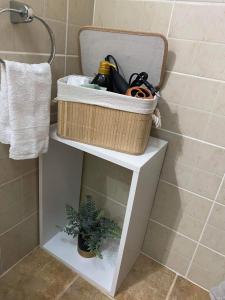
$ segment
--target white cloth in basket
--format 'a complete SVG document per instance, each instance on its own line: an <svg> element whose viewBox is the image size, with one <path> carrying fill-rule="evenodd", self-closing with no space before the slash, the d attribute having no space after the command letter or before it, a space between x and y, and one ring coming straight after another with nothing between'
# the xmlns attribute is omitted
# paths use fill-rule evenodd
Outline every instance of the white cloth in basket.
<svg viewBox="0 0 225 300"><path fill-rule="evenodd" d="M50 110L51 88L51 81L52 83L50 65L46 63L40 64L32 64L32 65L15 62L5 61L5 64L1 66L1 80L0 103L0 142L6 144L10 144L10 158L18 160L25 159L31 159L36 158L41 154L47 152L48 148L49 140Z"/></svg>
<svg viewBox="0 0 225 300"><path fill-rule="evenodd" d="M153 99L144 99L132 97L115 93L107 92L109 91L96 90L83 87L75 86L68 84L68 77L66 77L58 80L58 91L56 100L75 102L95 105L109 108L119 110L136 113L143 114L149 114L153 113L156 107L158 102L158 98L156 97Z"/></svg>

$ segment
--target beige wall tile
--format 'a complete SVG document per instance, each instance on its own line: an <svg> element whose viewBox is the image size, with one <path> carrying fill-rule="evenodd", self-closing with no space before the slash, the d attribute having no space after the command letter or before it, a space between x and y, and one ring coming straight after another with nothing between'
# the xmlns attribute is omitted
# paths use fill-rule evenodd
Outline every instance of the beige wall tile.
<svg viewBox="0 0 225 300"><path fill-rule="evenodd" d="M202 246L200 246L195 257L189 273L188 278L193 281L207 289L210 289L218 285L223 281L224 281L225 273L225 257L218 254Z"/></svg>
<svg viewBox="0 0 225 300"><path fill-rule="evenodd" d="M3 8L8 7L9 1L10 0L0 0L0 7Z"/></svg>
<svg viewBox="0 0 225 300"><path fill-rule="evenodd" d="M194 252L196 245L196 243L165 228L155 223L150 221L146 235L145 240L143 247L143 251L154 259L166 265L181 274L185 274L187 270L190 260Z"/></svg>
<svg viewBox="0 0 225 300"><path fill-rule="evenodd" d="M220 109L223 105L222 99L225 92L225 85L214 81L198 78L190 76L173 73L166 73L166 75L163 88L161 93L162 97L166 102L171 103L182 105L187 107L196 109L208 112L217 111L219 112Z"/></svg>
<svg viewBox="0 0 225 300"><path fill-rule="evenodd" d="M0 142L0 159L8 158L9 154L9 145L1 144Z"/></svg>
<svg viewBox="0 0 225 300"><path fill-rule="evenodd" d="M80 58L78 57L67 57L66 62L66 75L75 74L82 74L80 62Z"/></svg>
<svg viewBox="0 0 225 300"><path fill-rule="evenodd" d="M129 1L128 2L124 1L120 1L116 0L118 1L112 1L113 3L112 5L116 5L115 22L113 26L115 28L130 30L139 30L140 32L141 23L140 25L141 20L140 18L136 18L136 22L134 22L133 15L134 10L137 15L138 16L142 14L143 12L144 7L144 3L143 2ZM104 8L104 14L108 12L107 8L108 7ZM104 23L103 26L105 26Z"/></svg>
<svg viewBox="0 0 225 300"><path fill-rule="evenodd" d="M21 179L19 179L15 181L5 185L0 188L0 235L18 223L23 219L23 206L21 194L22 188L21 183Z"/></svg>
<svg viewBox="0 0 225 300"><path fill-rule="evenodd" d="M22 177L22 189L23 213L24 217L26 217L30 215L36 211L38 211L38 173L36 170L27 175Z"/></svg>
<svg viewBox="0 0 225 300"><path fill-rule="evenodd" d="M213 42L224 43L225 41L225 30L223 20L225 12L225 8L224 4L219 5L217 4L206 4L176 3L173 13L169 36L174 38L178 38L190 40L207 41Z"/></svg>
<svg viewBox="0 0 225 300"><path fill-rule="evenodd" d="M218 196L216 200L218 202L225 205L225 181L224 179L222 185L218 194Z"/></svg>
<svg viewBox="0 0 225 300"><path fill-rule="evenodd" d="M225 230L225 206L219 205L220 204L215 204L211 215L208 222L209 224L223 230Z"/></svg>
<svg viewBox="0 0 225 300"><path fill-rule="evenodd" d="M218 91L216 95L216 97L214 103L213 113L217 115L225 116L225 107L224 100L225 88L225 84L223 83L222 82L218 88Z"/></svg>
<svg viewBox="0 0 225 300"><path fill-rule="evenodd" d="M197 146L197 148L196 153L197 151L196 159L195 163L196 167L207 172L209 172L215 174L219 176L223 176L225 171L225 149L206 144L207 143L196 142Z"/></svg>
<svg viewBox="0 0 225 300"><path fill-rule="evenodd" d="M187 186L189 190L193 192L213 200L215 199L216 195L222 179L222 177L216 175L211 173L208 173L204 171L198 169L194 169L191 175L190 180L188 186Z"/></svg>
<svg viewBox="0 0 225 300"><path fill-rule="evenodd" d="M225 78L225 72L223 66L225 62L224 52L225 50L225 44L214 44L183 40L169 39L169 46L168 69L178 72L211 78L215 79L224 80Z"/></svg>
<svg viewBox="0 0 225 300"><path fill-rule="evenodd" d="M2 259L2 272L6 271L10 267L13 265L20 259L33 249L38 243L38 221L37 214L35 214L5 234L0 237L1 261Z"/></svg>
<svg viewBox="0 0 225 300"><path fill-rule="evenodd" d="M225 255L225 230L222 230L208 224L206 227L204 234L201 240L201 244L202 244L224 255Z"/></svg>
<svg viewBox="0 0 225 300"><path fill-rule="evenodd" d="M53 82L52 89L52 98L55 98L57 94L57 80L65 76L65 58L63 57L56 57L52 65L52 78Z"/></svg>
<svg viewBox="0 0 225 300"><path fill-rule="evenodd" d="M80 29L80 26L73 25L69 25L68 29L68 33L67 50L67 54L70 55L79 55L79 44L78 33Z"/></svg>
<svg viewBox="0 0 225 300"><path fill-rule="evenodd" d="M168 2L136 1L123 1L113 0L107 1L101 0L97 0L96 2L94 24L98 26L118 28L122 29L139 31L156 32L166 34L168 29L168 26L171 14L172 4ZM136 16L134 21L134 11Z"/></svg>
<svg viewBox="0 0 225 300"><path fill-rule="evenodd" d="M38 0L40 1L32 0L26 0L25 3L31 7L34 11L34 13L38 16L43 16L44 14L44 6L45 0Z"/></svg>
<svg viewBox="0 0 225 300"><path fill-rule="evenodd" d="M1 167L0 178L0 184L6 183L21 175L22 175L22 162L20 161L14 161L8 158L6 159L1 159L0 162Z"/></svg>
<svg viewBox="0 0 225 300"><path fill-rule="evenodd" d="M215 197L225 170L225 149L220 148L179 136L172 133L166 132L159 130L155 130L152 135L169 141L168 148L162 171L161 178L169 182L213 200Z"/></svg>
<svg viewBox="0 0 225 300"><path fill-rule="evenodd" d="M12 51L15 49L15 45L14 38L15 40L14 32L14 28L12 24L11 24L9 20L9 16L6 14L2 14L4 15L1 15L0 29L1 35L1 39L0 50L3 51Z"/></svg>
<svg viewBox="0 0 225 300"><path fill-rule="evenodd" d="M188 164L184 164L171 160L167 159L167 156L166 159L163 165L163 167L161 175L161 179L165 180L181 188L185 188L189 187L190 182L193 171L193 168L187 165Z"/></svg>
<svg viewBox="0 0 225 300"><path fill-rule="evenodd" d="M62 21L66 21L67 15L67 0L46 0L45 3L45 17L56 20Z"/></svg>
<svg viewBox="0 0 225 300"><path fill-rule="evenodd" d="M201 233L210 209L212 204L211 202L192 194L177 188L168 184L164 182L160 182L157 192L151 216L152 219L173 229L197 241Z"/></svg>
<svg viewBox="0 0 225 300"><path fill-rule="evenodd" d="M85 158L84 164L83 183L84 185L100 192L108 197L113 199L123 204L126 204L128 198L131 180L132 175L131 171L96 157L90 155L86 155Z"/></svg>
<svg viewBox="0 0 225 300"><path fill-rule="evenodd" d="M36 170L38 167L38 159L34 159L30 160L25 160L21 161L22 165L22 173L24 174L33 170Z"/></svg>
<svg viewBox="0 0 225 300"><path fill-rule="evenodd" d="M159 108L162 116L162 128L173 132L178 133L199 139L203 139L205 133L206 127L208 123L210 118L210 114L206 112L198 110L195 110L191 108L167 102L163 99L161 99L159 104Z"/></svg>
<svg viewBox="0 0 225 300"><path fill-rule="evenodd" d="M222 177L216 175L205 171L200 169L196 169L188 165L188 163L185 164L171 160L166 156L166 160L163 166L163 169L161 174L161 178L175 185L193 192L198 194L209 199L214 200Z"/></svg>
<svg viewBox="0 0 225 300"><path fill-rule="evenodd" d="M178 162L183 164L187 164L191 167L194 167L196 163L198 150L198 142L194 141L191 139L175 134L171 132L167 132L162 130L154 130L153 128L152 135L154 136L165 140L169 142L167 152L167 158L173 161L178 161Z"/></svg>
<svg viewBox="0 0 225 300"><path fill-rule="evenodd" d="M44 0L27 0L25 1L27 5L28 5L33 9L35 14L39 16L43 16L44 10ZM3 8L9 7L9 2L11 1L7 0L0 0L0 7Z"/></svg>
<svg viewBox="0 0 225 300"><path fill-rule="evenodd" d="M225 118L224 116L212 115L212 117L211 117L207 127L206 130L205 136L205 140L211 143L221 146L225 148L225 141L224 137L225 127Z"/></svg>
<svg viewBox="0 0 225 300"><path fill-rule="evenodd" d="M82 185L81 198L82 200L86 198L87 195L93 196L92 197L96 204L98 208L104 210L106 216L112 219L116 222L122 227L123 225L125 215L126 211L126 208L114 202L106 197L91 189L87 187L83 186Z"/></svg>
<svg viewBox="0 0 225 300"><path fill-rule="evenodd" d="M94 4L94 0L81 0L83 1L77 0L69 0L69 22L70 24L79 25L91 25L93 20L93 14Z"/></svg>
<svg viewBox="0 0 225 300"><path fill-rule="evenodd" d="M117 7L116 5L117 1L107 0L109 1L101 0L95 0L95 4L94 23L95 26L104 27L114 28L117 27L116 21Z"/></svg>
<svg viewBox="0 0 225 300"><path fill-rule="evenodd" d="M19 24L14 27L14 41L15 45L13 50L19 52L50 53L50 47L49 34L41 23L36 20L29 24ZM47 22L53 31L55 35L56 39L56 52L61 54L65 54L65 44L66 28L66 24L58 21L48 20Z"/></svg>
<svg viewBox="0 0 225 300"><path fill-rule="evenodd" d="M171 14L172 10L172 3L160 1L156 2L151 1L147 1L143 3L143 10L140 15L140 29L141 31L154 32L160 33L162 34L167 35L168 28ZM139 4L140 6L140 1Z"/></svg>

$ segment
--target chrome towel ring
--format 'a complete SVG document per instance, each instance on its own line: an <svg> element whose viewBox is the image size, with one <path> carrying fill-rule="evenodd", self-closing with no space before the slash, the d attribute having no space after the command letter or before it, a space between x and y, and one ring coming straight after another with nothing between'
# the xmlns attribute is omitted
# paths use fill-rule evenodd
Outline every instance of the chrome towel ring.
<svg viewBox="0 0 225 300"><path fill-rule="evenodd" d="M48 62L51 65L54 60L56 52L55 39L54 34L52 30L48 24L41 18L35 15L34 14L33 9L27 5L16 1L11 0L10 3L10 8L7 8L0 10L0 14L4 13L9 12L10 14L11 23L15 24L24 23L29 23L31 22L35 19L39 20L44 26L47 30L49 34L51 43L51 53ZM4 63L4 60L0 58L0 63Z"/></svg>

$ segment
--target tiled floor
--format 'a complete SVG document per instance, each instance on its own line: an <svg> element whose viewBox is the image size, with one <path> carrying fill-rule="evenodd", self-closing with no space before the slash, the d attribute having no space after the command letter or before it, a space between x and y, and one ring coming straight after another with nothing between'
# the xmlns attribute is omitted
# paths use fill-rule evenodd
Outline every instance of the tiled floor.
<svg viewBox="0 0 225 300"><path fill-rule="evenodd" d="M5 300L59 300L107 300L111 299L97 290L85 281L41 249L38 248L29 255L2 277L0 279L0 299ZM180 277L177 277L173 272L146 257L141 255L125 281L115 299L118 300L210 300L207 292Z"/></svg>

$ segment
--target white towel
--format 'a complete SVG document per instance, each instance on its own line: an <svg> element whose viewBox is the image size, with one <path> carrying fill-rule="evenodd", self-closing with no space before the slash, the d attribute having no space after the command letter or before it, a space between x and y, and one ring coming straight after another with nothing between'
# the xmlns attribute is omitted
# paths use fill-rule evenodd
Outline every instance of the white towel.
<svg viewBox="0 0 225 300"><path fill-rule="evenodd" d="M6 61L1 66L1 80L0 103L0 142L6 144L10 144L10 152L9 157L16 160L29 159L37 158L41 153L46 153L48 149L49 139L50 111L51 89L52 80L51 75L51 69L49 63L37 64L25 64L16 62Z"/></svg>

